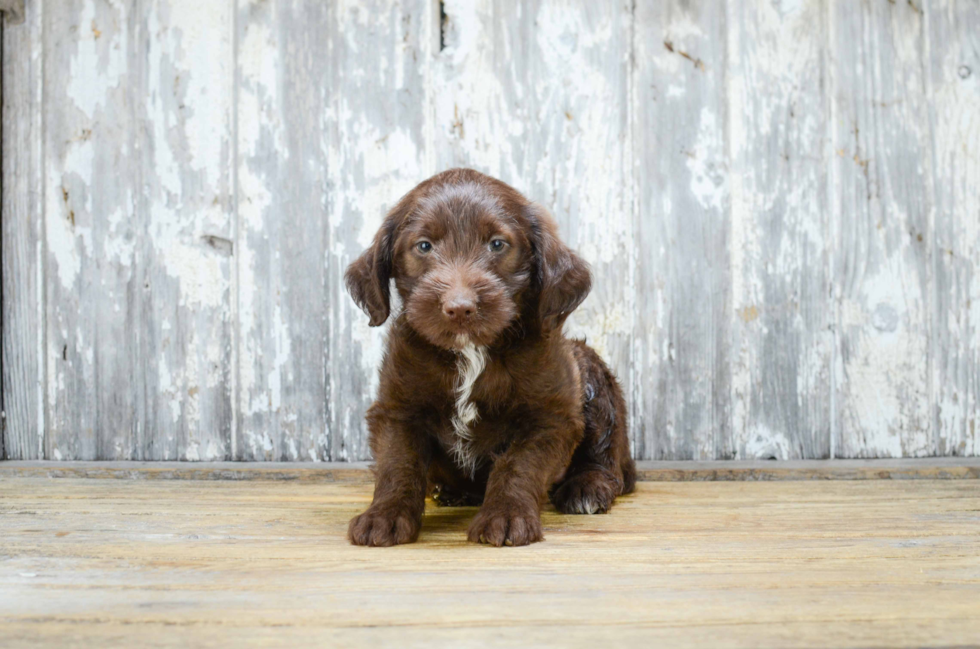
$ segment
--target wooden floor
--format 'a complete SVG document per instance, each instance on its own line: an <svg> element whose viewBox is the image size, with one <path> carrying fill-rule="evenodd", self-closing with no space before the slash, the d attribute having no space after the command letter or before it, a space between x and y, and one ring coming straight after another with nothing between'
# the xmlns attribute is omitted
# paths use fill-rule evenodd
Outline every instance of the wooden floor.
<svg viewBox="0 0 980 649"><path fill-rule="evenodd" d="M642 483L607 516L544 515L546 542L525 548L491 548L465 543L465 530L474 510L428 508L419 543L385 550L351 547L344 538L348 519L369 503L369 484L267 481L125 480L0 476L0 647L128 646L484 646L630 646L795 647L962 646L980 643L980 482L972 480Z"/></svg>

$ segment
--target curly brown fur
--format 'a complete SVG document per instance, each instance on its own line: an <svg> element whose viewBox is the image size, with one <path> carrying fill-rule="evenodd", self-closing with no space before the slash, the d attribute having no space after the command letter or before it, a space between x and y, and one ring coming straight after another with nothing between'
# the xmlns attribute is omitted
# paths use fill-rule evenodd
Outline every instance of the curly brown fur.
<svg viewBox="0 0 980 649"><path fill-rule="evenodd" d="M617 495L633 492L635 485L635 468L629 451L625 402L618 381L596 352L586 345L584 341L571 341L580 372L583 387L585 427L584 437L575 452L565 478L552 489L551 500L560 512L571 514L607 513Z"/></svg>
<svg viewBox="0 0 980 649"><path fill-rule="evenodd" d="M625 402L617 382L602 360L584 342L567 340L561 331L565 320L591 291L588 265L560 241L552 216L508 185L472 170L452 169L420 183L389 212L372 245L347 269L346 282L353 299L368 313L372 327L384 323L390 316L390 282L393 278L404 308L389 327L378 395L367 416L376 473L374 500L368 510L351 521L348 538L358 545L387 546L417 540L427 492L444 505L483 504L468 531L468 540L496 545L523 545L543 539L539 511L549 493L558 510L568 513L607 512L616 496L632 490L636 472L629 456Z"/></svg>

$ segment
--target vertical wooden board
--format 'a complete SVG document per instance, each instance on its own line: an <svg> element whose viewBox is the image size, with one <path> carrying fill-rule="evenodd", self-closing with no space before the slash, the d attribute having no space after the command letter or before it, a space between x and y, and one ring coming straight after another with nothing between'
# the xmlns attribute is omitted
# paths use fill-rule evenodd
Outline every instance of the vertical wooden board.
<svg viewBox="0 0 980 649"><path fill-rule="evenodd" d="M44 388L43 376L45 363L43 300L44 296L43 213L42 193L43 173L42 103L43 72L42 7L40 2L27 4L25 22L19 25L3 24L2 152L3 158L2 196L2 319L3 443L4 459L38 459L44 456L43 446L45 423Z"/></svg>
<svg viewBox="0 0 980 649"><path fill-rule="evenodd" d="M490 0L463 1L446 0L439 3L443 13L436 38L431 74L432 141L434 173L453 167L471 167L516 185L523 183L524 166L521 154L532 127L524 96L513 97L514 83L507 84L507 75L522 77L516 58L523 64L527 63L527 43L520 40L521 24L529 21L527 8L518 3Z"/></svg>
<svg viewBox="0 0 980 649"><path fill-rule="evenodd" d="M723 3L672 1L636 4L634 48L635 67L632 98L634 180L637 209L637 257L636 374L643 387L637 406L638 457L653 459L727 459L735 454L731 434L731 348L732 305L729 250L730 232L730 200L725 97L727 17Z"/></svg>
<svg viewBox="0 0 980 649"><path fill-rule="evenodd" d="M138 194L131 199L139 214L135 240L126 240L129 251L134 245L138 274L134 292L138 303L138 370L144 384L140 395L142 420L134 456L144 459L215 460L230 459L232 348L231 278L233 267L233 83L234 67L233 10L229 3L188 0L137 3L140 12L133 19L139 42L133 45L134 66L141 77L132 81L131 101L139 116L130 126L138 144ZM117 212L99 215L112 222Z"/></svg>
<svg viewBox="0 0 980 649"><path fill-rule="evenodd" d="M0 195L0 461L6 457L4 424L7 419L2 407L3 401L3 325L5 317L3 310L2 296L3 246L2 197ZM0 157L3 152L3 132L2 128L3 120L3 78L2 69L0 69ZM2 68L3 24L0 20L0 68ZM2 164L0 164L0 194L2 194Z"/></svg>
<svg viewBox="0 0 980 649"><path fill-rule="evenodd" d="M858 8L851 2L831 1L829 50L832 54L834 165L833 231L841 251L835 262L835 295L839 301L835 401L840 423L833 455L840 457L892 457L929 455L934 452L929 407L930 265L930 212L932 208L928 109L926 105L923 51L923 14L917 3L864 2Z"/></svg>
<svg viewBox="0 0 980 649"><path fill-rule="evenodd" d="M522 5L528 17L515 16L512 23L519 37L506 48L512 53L507 80L517 104L525 104L527 113L514 115L507 126L512 132L523 126L525 133L515 134L520 152L514 161L521 164L523 191L554 213L564 240L592 265L593 291L567 321L566 334L584 338L607 361L617 375L628 397L633 397L632 348L635 302L635 259L629 107L630 53L632 34L632 2L574 2L549 2Z"/></svg>
<svg viewBox="0 0 980 649"><path fill-rule="evenodd" d="M44 82L43 97L44 186L42 194L45 229L45 272L47 409L49 413L44 455L51 459L95 459L139 457L134 445L140 420L139 396L143 373L139 360L141 283L137 267L137 241L143 235L136 204L140 194L136 110L141 89L138 16L133 5L116 5L88 0L74 0L57 4L59 9L43 11Z"/></svg>
<svg viewBox="0 0 980 649"><path fill-rule="evenodd" d="M933 257L933 283L932 381L935 404L934 416L936 455L977 455L980 423L980 3L951 0L934 0L926 4L930 117L935 190Z"/></svg>
<svg viewBox="0 0 980 649"><path fill-rule="evenodd" d="M323 460L326 453L325 324L326 311L324 257L326 250L325 204L327 191L328 88L330 5L320 2L307 12L301 2L258 3L242 0L237 7L237 147L237 187L238 231L236 243L238 336L238 424L235 457L242 460Z"/></svg>
<svg viewBox="0 0 980 649"><path fill-rule="evenodd" d="M732 226L731 250L733 305L733 434L736 457L743 459L829 458L831 433L831 371L834 340L827 235L827 146L826 9L823 2L782 3L754 0L750 2L729 2L728 71L729 154L731 158Z"/></svg>
<svg viewBox="0 0 980 649"><path fill-rule="evenodd" d="M434 91L436 169L467 165L503 179L550 210L558 222L563 239L591 264L595 283L591 294L570 319L565 332L586 338L615 370L629 396L633 393L632 352L635 259L630 162L629 82L632 17L631 2L497 2L445 2L444 48L436 58L433 81Z"/></svg>
<svg viewBox="0 0 980 649"><path fill-rule="evenodd" d="M54 459L223 459L228 456L230 347L230 235L230 150L229 125L231 39L220 37L229 23L219 6L184 3L111 4L85 0L46 13L44 29L45 210L46 276L48 409L51 413L46 455Z"/></svg>
<svg viewBox="0 0 980 649"><path fill-rule="evenodd" d="M382 330L373 330L346 293L342 277L347 265L369 244L387 208L421 179L424 158L423 123L425 102L423 78L426 3L385 0L370 4L344 3L310 5L306 3L239 4L239 245L238 273L240 434L236 456L242 459L359 460L369 457L363 416L375 394L382 347Z"/></svg>
<svg viewBox="0 0 980 649"><path fill-rule="evenodd" d="M328 195L329 251L325 266L328 312L328 401L329 459L359 461L370 457L364 414L376 395L382 353L384 328L369 328L368 317L358 309L347 293L342 277L348 265L370 244L385 214L401 196L431 173L426 135L427 98L426 69L430 59L436 4L430 0L371 0L367 2L336 2L330 31L331 47L327 82L331 93Z"/></svg>

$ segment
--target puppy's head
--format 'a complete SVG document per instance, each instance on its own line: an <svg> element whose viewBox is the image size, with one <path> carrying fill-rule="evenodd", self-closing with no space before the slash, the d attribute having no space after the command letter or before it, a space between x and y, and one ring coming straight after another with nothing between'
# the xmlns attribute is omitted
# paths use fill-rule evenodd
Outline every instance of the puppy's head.
<svg viewBox="0 0 980 649"><path fill-rule="evenodd" d="M557 329L587 295L592 285L588 265L559 240L555 223L545 209L531 203L510 186L472 170L454 169L430 178L411 191L389 212L373 243L347 270L346 283L353 298L370 317L372 326L383 324L390 314L390 279L395 279L409 325L433 344L450 350L468 345L489 346L519 318L533 320L544 330Z"/></svg>

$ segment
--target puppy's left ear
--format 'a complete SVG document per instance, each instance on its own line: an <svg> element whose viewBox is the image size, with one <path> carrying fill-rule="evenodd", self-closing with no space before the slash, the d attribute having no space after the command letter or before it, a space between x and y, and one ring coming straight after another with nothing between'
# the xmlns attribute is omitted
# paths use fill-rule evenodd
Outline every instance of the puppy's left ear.
<svg viewBox="0 0 980 649"><path fill-rule="evenodd" d="M539 314L545 328L560 328L570 313L576 309L590 292L592 280L589 265L562 242L558 236L557 225L547 210L535 203L525 208L525 215L531 226L531 240L535 261L535 280L538 288Z"/></svg>

